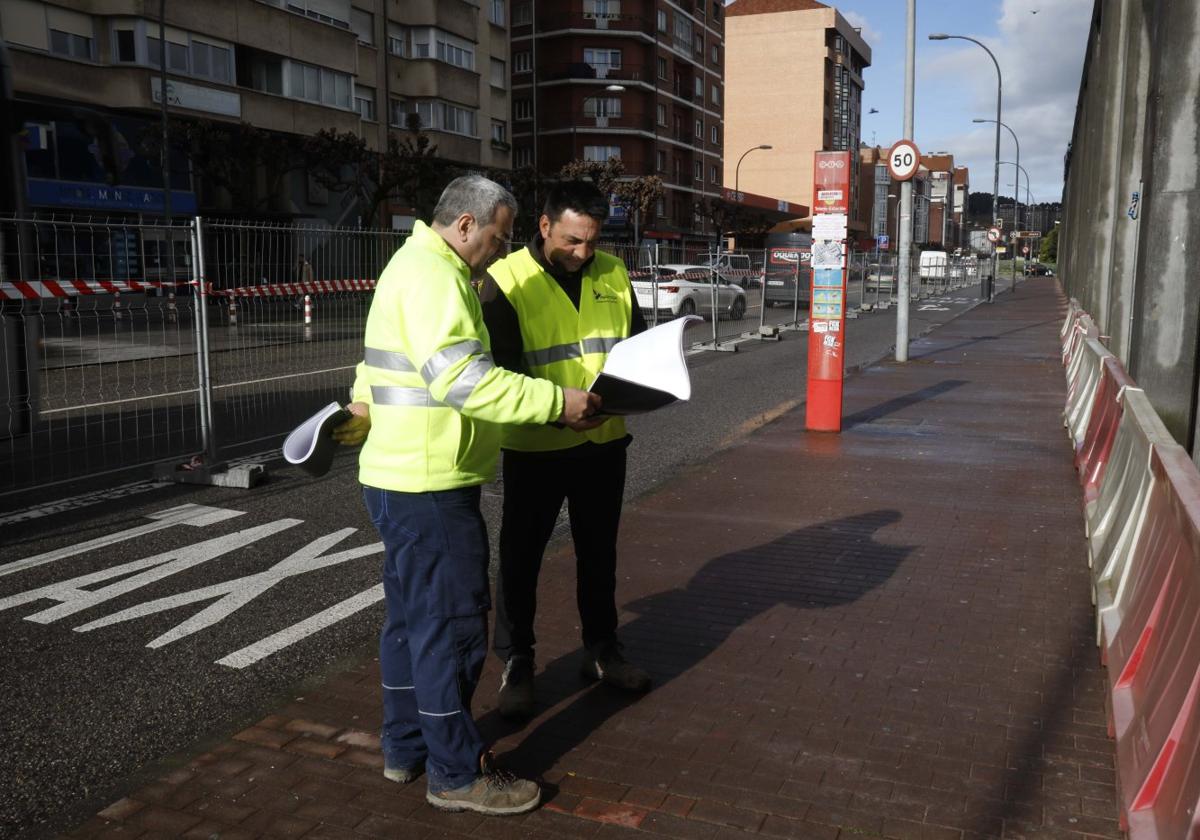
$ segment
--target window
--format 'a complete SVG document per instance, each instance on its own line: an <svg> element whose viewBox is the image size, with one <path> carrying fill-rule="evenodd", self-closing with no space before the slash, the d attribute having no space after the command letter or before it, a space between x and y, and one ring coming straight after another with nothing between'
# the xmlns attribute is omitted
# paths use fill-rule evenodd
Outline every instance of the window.
<svg viewBox="0 0 1200 840"><path fill-rule="evenodd" d="M289 84L287 95L294 98L345 109L351 109L351 76L345 74L296 61L290 61Z"/></svg>
<svg viewBox="0 0 1200 840"><path fill-rule="evenodd" d="M517 167L527 167L532 166L532 149L527 146L516 148L514 155L514 165Z"/></svg>
<svg viewBox="0 0 1200 840"><path fill-rule="evenodd" d="M668 32L668 20L667 11L663 9L659 9L657 12L657 30L663 32Z"/></svg>
<svg viewBox="0 0 1200 840"><path fill-rule="evenodd" d="M710 165L710 183L715 184L719 184L719 179L718 168L714 165Z"/></svg>
<svg viewBox="0 0 1200 840"><path fill-rule="evenodd" d="M621 101L619 97L589 97L584 99L584 115L590 117L621 117Z"/></svg>
<svg viewBox="0 0 1200 840"><path fill-rule="evenodd" d="M518 73L529 72L532 68L532 55L529 50L513 54L513 72Z"/></svg>
<svg viewBox="0 0 1200 840"><path fill-rule="evenodd" d="M530 99L520 99L513 102L513 111L514 119L521 120L527 120L532 118L532 104Z"/></svg>
<svg viewBox="0 0 1200 840"><path fill-rule="evenodd" d="M404 100L393 98L389 104L389 125L395 127L405 127L407 116L412 110Z"/></svg>
<svg viewBox="0 0 1200 840"><path fill-rule="evenodd" d="M701 162L697 161L694 164L694 180L699 181L703 181L703 166Z"/></svg>
<svg viewBox="0 0 1200 840"><path fill-rule="evenodd" d="M584 0L583 7L585 19L596 19L603 20L614 19L620 15L620 0Z"/></svg>
<svg viewBox="0 0 1200 840"><path fill-rule="evenodd" d="M532 23L532 4L529 2L520 2L513 6L512 26L527 25Z"/></svg>
<svg viewBox="0 0 1200 840"><path fill-rule="evenodd" d="M584 161L604 162L612 158L621 159L621 150L619 146L602 146L584 145Z"/></svg>
<svg viewBox="0 0 1200 840"><path fill-rule="evenodd" d="M698 32L694 37L694 51L696 55L703 56L703 36Z"/></svg>
<svg viewBox="0 0 1200 840"><path fill-rule="evenodd" d="M93 39L83 36L54 29L50 29L50 50L53 54L76 59L91 60L93 53Z"/></svg>
<svg viewBox="0 0 1200 840"><path fill-rule="evenodd" d="M693 44L693 31L691 19L683 15L676 14L674 18L674 40L676 49L687 51L691 49Z"/></svg>
<svg viewBox="0 0 1200 840"><path fill-rule="evenodd" d="M351 8L351 28L355 33L359 43L370 45L374 45L374 15L370 12L365 11L355 8Z"/></svg>
<svg viewBox="0 0 1200 840"><path fill-rule="evenodd" d="M438 100L417 101L415 111L419 116L423 127L433 130L473 137L477 137L476 126L477 115L475 111Z"/></svg>
<svg viewBox="0 0 1200 840"><path fill-rule="evenodd" d="M655 211L657 217L665 217L665 198L661 196L657 199Z"/></svg>
<svg viewBox="0 0 1200 840"><path fill-rule="evenodd" d="M355 87L354 102L355 108L362 120L371 121L375 121L375 92L373 88L357 85Z"/></svg>
<svg viewBox="0 0 1200 840"><path fill-rule="evenodd" d="M276 0L271 4L285 7L289 10L316 20L346 29L350 29L350 22L345 17L351 6L348 2L341 3L329 2L329 0L286 0L282 2Z"/></svg>
<svg viewBox="0 0 1200 840"><path fill-rule="evenodd" d="M507 122L493 119L491 123L491 141L498 143L507 143Z"/></svg>
<svg viewBox="0 0 1200 840"><path fill-rule="evenodd" d="M272 56L261 54L252 57L250 69L251 81L251 87L256 90L268 93L280 95L284 94L283 79L283 60Z"/></svg>
<svg viewBox="0 0 1200 840"><path fill-rule="evenodd" d="M596 74L596 78L605 78L609 70L616 70L621 68L621 50L590 48L585 48L584 53L584 62L592 67Z"/></svg>
<svg viewBox="0 0 1200 840"><path fill-rule="evenodd" d="M658 150L656 153L656 171L661 173L666 171L667 156L665 150Z"/></svg>
<svg viewBox="0 0 1200 840"><path fill-rule="evenodd" d="M711 63L715 65L719 63L719 50L717 45L713 44L711 47Z"/></svg>
<svg viewBox="0 0 1200 840"><path fill-rule="evenodd" d="M491 85L500 88L507 88L507 76L505 62L499 59L490 58L491 74Z"/></svg>
<svg viewBox="0 0 1200 840"><path fill-rule="evenodd" d="M167 66L170 71L182 74L188 74L189 70L187 36L182 34L183 43L172 40L169 34L167 44ZM159 67L161 63L161 41L157 36L157 27L155 27L155 36L147 38L147 51L149 64L154 67Z"/></svg>
<svg viewBox="0 0 1200 840"><path fill-rule="evenodd" d="M506 4L505 0L491 0L489 16L489 21L494 24L503 27L506 23Z"/></svg>
<svg viewBox="0 0 1200 840"><path fill-rule="evenodd" d="M711 87L711 100L714 105L719 105L721 101L720 96L720 91L719 87L715 83Z"/></svg>
<svg viewBox="0 0 1200 840"><path fill-rule="evenodd" d="M440 61L469 70L474 70L475 44L467 40L435 28L424 27L411 30L411 58L435 58Z"/></svg>
<svg viewBox="0 0 1200 840"><path fill-rule="evenodd" d="M657 123L664 126L667 125L667 113L665 104L660 103L656 105Z"/></svg>
<svg viewBox="0 0 1200 840"><path fill-rule="evenodd" d="M695 97L702 100L704 91L703 90L703 79L697 75L694 79L693 89Z"/></svg>
<svg viewBox="0 0 1200 840"><path fill-rule="evenodd" d="M192 75L226 84L232 83L232 51L228 48L193 39L191 43L191 51Z"/></svg>
<svg viewBox="0 0 1200 840"><path fill-rule="evenodd" d="M711 142L714 144L720 144L719 134L719 130L717 125L713 125L711 128Z"/></svg>
<svg viewBox="0 0 1200 840"><path fill-rule="evenodd" d="M703 128L703 123L702 119L696 118L694 125L694 132L696 137L702 139L704 135Z"/></svg>
<svg viewBox="0 0 1200 840"><path fill-rule="evenodd" d="M114 55L115 61L125 63L133 63L137 61L136 44L136 32L131 29L115 29L114 34Z"/></svg>
<svg viewBox="0 0 1200 840"><path fill-rule="evenodd" d="M662 57L657 57L657 67L658 79L668 79L668 67L666 58Z"/></svg>
<svg viewBox="0 0 1200 840"><path fill-rule="evenodd" d="M406 29L394 23L388 22L387 48L389 53L401 57L406 57L408 53L407 46L408 38Z"/></svg>
<svg viewBox="0 0 1200 840"><path fill-rule="evenodd" d="M712 17L715 19L719 19L721 15L722 9L722 4L721 0L713 0L713 6Z"/></svg>

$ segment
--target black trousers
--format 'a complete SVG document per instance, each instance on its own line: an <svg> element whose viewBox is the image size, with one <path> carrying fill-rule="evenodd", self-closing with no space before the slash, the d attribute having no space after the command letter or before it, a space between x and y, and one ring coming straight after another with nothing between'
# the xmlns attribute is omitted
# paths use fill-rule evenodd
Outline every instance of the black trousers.
<svg viewBox="0 0 1200 840"><path fill-rule="evenodd" d="M607 447L590 457L505 452L503 464L503 511L500 538L500 561L496 587L496 622L493 649L502 660L514 655L533 656L536 640L534 632L538 577L545 550L565 498L576 556L576 597L581 623L583 644L587 647L615 638L617 619L615 600L616 546L626 472L626 449L619 446Z"/></svg>

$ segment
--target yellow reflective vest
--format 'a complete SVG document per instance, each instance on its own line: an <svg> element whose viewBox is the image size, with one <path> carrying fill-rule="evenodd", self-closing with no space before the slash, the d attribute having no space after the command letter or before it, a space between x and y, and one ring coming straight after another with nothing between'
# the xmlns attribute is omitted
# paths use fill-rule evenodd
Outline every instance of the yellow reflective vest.
<svg viewBox="0 0 1200 840"><path fill-rule="evenodd" d="M598 251L582 275L580 302L578 310L555 278L546 273L526 247L493 264L488 271L516 312L520 327L525 366L531 375L564 387L589 388L614 345L629 334L633 302L631 286L625 266L617 257ZM551 426L516 425L505 428L502 445L506 449L525 451L565 450L588 441L604 443L626 437L624 418L616 417L585 433Z"/></svg>
<svg viewBox="0 0 1200 840"><path fill-rule="evenodd" d="M401 492L429 492L479 484L494 478L503 423L545 424L557 420L563 409L562 389L550 382L516 374L492 364L490 343L478 297L470 282L470 269L437 232L418 221L410 237L391 259L379 279L367 318L363 361L358 365L352 398L370 405L371 429L360 455L359 476L361 484Z"/></svg>

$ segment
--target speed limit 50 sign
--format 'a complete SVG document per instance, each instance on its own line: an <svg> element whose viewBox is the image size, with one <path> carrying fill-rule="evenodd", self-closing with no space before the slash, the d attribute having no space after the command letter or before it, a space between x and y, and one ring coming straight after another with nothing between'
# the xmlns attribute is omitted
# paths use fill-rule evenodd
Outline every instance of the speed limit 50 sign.
<svg viewBox="0 0 1200 840"><path fill-rule="evenodd" d="M900 140L892 146L888 153L887 163L890 175L893 180L900 181L909 180L915 175L920 164L920 153L914 142L910 140Z"/></svg>

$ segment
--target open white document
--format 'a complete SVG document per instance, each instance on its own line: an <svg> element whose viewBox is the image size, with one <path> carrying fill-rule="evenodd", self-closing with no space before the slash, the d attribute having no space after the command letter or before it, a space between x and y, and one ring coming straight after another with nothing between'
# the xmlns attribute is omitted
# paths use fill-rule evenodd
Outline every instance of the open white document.
<svg viewBox="0 0 1200 840"><path fill-rule="evenodd" d="M690 322L703 320L695 316L685 316L660 325L619 342L609 353L604 367L589 389L602 397L601 414L626 415L642 413L657 409L676 401L690 399L691 389L690 378L683 351L683 332Z"/></svg>
<svg viewBox="0 0 1200 840"><path fill-rule="evenodd" d="M329 470L337 445L332 436L333 429L350 418L351 414L337 402L331 402L295 428L286 438L283 445L283 454L287 462L299 466L314 477L323 476Z"/></svg>

